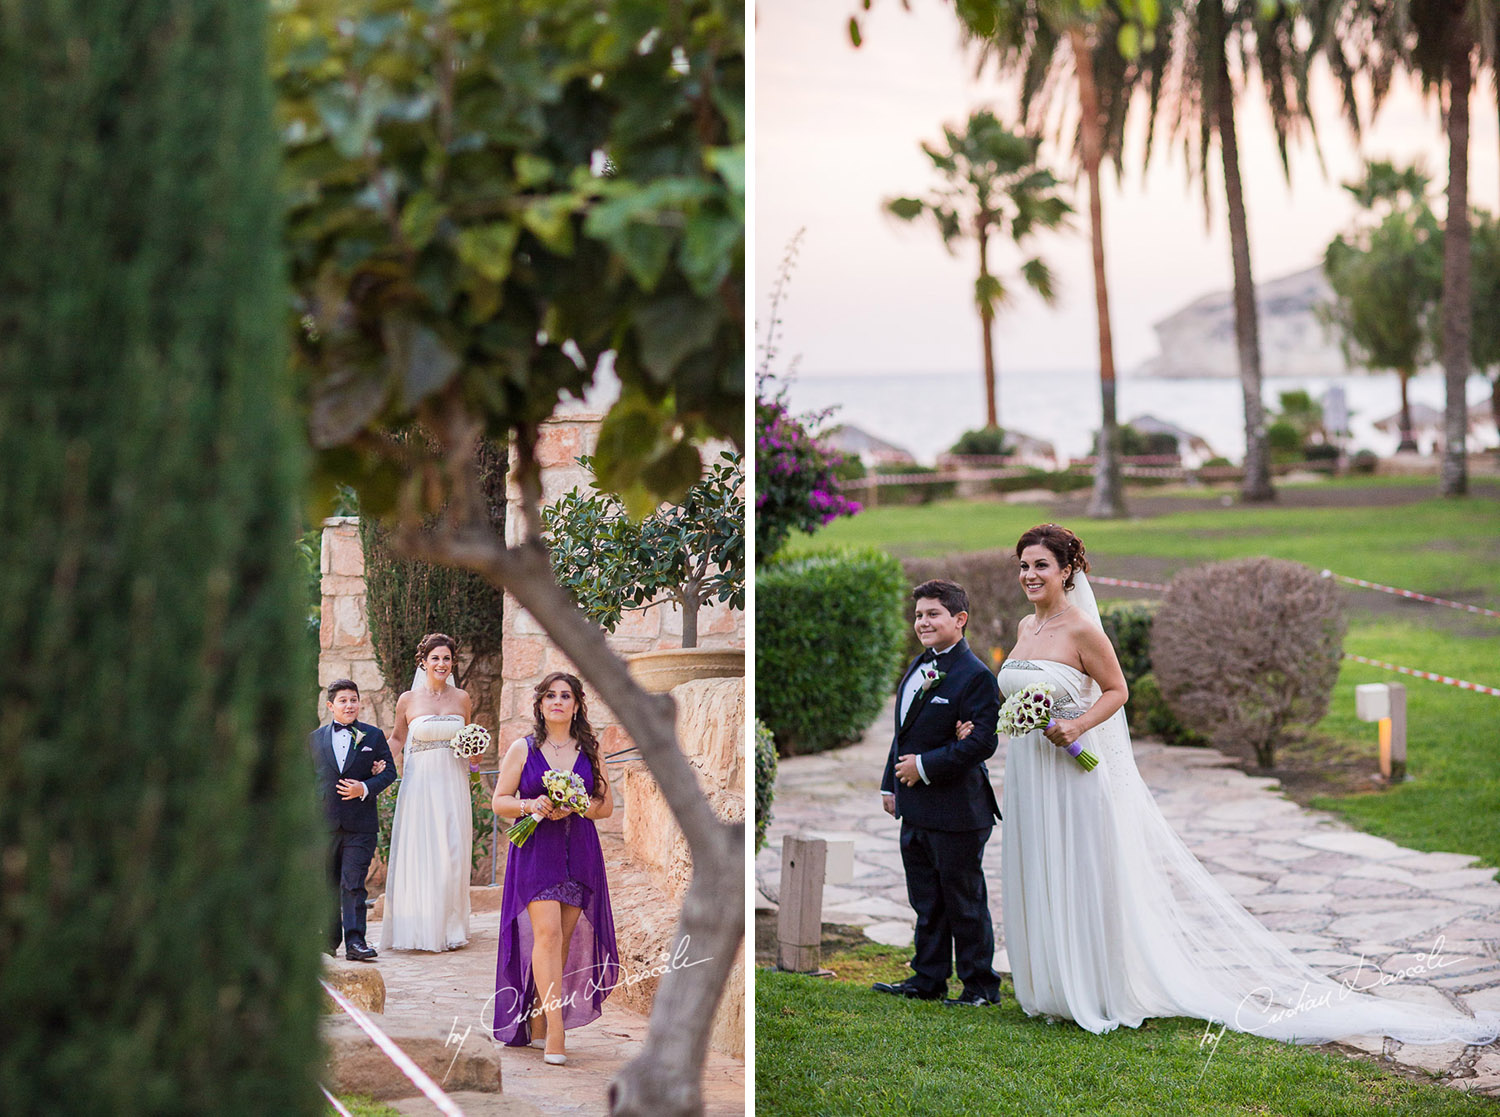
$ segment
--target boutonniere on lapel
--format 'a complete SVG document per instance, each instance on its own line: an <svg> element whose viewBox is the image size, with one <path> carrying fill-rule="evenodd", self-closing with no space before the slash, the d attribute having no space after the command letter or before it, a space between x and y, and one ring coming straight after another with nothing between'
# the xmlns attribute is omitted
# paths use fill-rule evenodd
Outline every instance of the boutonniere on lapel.
<svg viewBox="0 0 1500 1117"><path fill-rule="evenodd" d="M924 664L918 668L918 674L921 680L919 693L925 694L929 691L946 677L946 672L939 671L933 663Z"/></svg>
<svg viewBox="0 0 1500 1117"><path fill-rule="evenodd" d="M361 730L351 724L350 728L353 742L353 747L358 750L366 734Z"/></svg>

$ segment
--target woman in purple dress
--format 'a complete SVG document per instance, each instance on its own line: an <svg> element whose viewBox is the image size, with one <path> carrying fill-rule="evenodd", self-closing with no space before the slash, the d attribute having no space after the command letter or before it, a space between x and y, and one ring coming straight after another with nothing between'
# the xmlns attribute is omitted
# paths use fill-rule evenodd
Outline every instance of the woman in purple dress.
<svg viewBox="0 0 1500 1117"><path fill-rule="evenodd" d="M592 820L609 817L614 806L597 739L588 721L581 680L565 672L552 672L534 689L534 733L512 743L502 760L492 803L496 815L512 819L534 814L542 819L522 846L509 846L503 889L493 1028L495 1038L510 1046L545 1045L545 1062L556 1065L565 1063L565 1031L588 1023L600 1016L602 1003L618 979L618 955L600 842ZM588 809L580 814L550 801L542 777L549 769L579 774L591 797Z"/></svg>

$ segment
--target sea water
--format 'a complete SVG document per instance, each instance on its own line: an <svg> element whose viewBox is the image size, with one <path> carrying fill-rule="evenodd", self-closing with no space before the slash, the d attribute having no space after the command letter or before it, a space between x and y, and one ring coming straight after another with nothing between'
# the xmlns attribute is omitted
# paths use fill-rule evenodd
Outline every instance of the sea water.
<svg viewBox="0 0 1500 1117"><path fill-rule="evenodd" d="M793 374L784 384L793 414L835 408L827 423L852 425L908 451L919 462L931 465L964 431L984 426L984 389L980 372L914 372L906 373ZM1062 459L1089 455L1102 412L1098 377L1095 371L1001 372L998 388L999 420L1004 428L1052 443ZM1121 376L1117 381L1117 415L1122 423L1147 413L1202 437L1216 454L1240 462L1245 447L1242 393L1236 378L1166 379ZM1395 452L1398 436L1378 431L1373 424L1399 411L1399 380L1394 374L1314 378L1281 377L1264 379L1262 395L1270 414L1279 408L1279 393L1303 389L1319 402L1335 384L1343 388L1350 415L1349 452L1365 447L1383 456ZM1424 403L1442 412L1446 390L1440 371L1414 375L1408 388L1411 404ZM1471 420L1477 414L1488 436L1479 444L1492 445L1495 440L1489 422L1489 383L1476 375L1468 383Z"/></svg>

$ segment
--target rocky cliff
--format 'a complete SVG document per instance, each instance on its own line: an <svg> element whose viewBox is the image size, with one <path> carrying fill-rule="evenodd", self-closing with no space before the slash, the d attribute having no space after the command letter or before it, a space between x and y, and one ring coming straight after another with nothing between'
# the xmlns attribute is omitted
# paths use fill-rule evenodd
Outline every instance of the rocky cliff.
<svg viewBox="0 0 1500 1117"><path fill-rule="evenodd" d="M1351 372L1335 336L1318 321L1316 307L1332 296L1320 266L1258 284L1257 297L1263 374L1268 377L1334 377ZM1154 324L1161 352L1132 371L1134 376L1167 378L1238 377L1239 367L1235 344L1232 292L1227 290L1206 295Z"/></svg>

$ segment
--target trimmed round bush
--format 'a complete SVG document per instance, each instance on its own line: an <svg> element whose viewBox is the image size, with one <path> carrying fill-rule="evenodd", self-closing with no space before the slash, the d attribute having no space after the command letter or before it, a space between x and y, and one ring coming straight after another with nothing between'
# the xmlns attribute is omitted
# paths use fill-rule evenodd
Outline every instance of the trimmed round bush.
<svg viewBox="0 0 1500 1117"><path fill-rule="evenodd" d="M1326 713L1339 668L1345 624L1334 584L1306 566L1283 560L1262 557L1205 565L1179 574L1170 585L1154 622L1152 664L1164 698L1178 716L1207 734L1215 744L1237 751L1252 749L1262 769L1272 766L1283 731L1290 725L1311 726Z"/></svg>
<svg viewBox="0 0 1500 1117"><path fill-rule="evenodd" d="M774 785L777 769L777 755L773 733L757 718L755 725L755 853L759 853L764 846L766 831L772 819L772 805L774 797Z"/></svg>
<svg viewBox="0 0 1500 1117"><path fill-rule="evenodd" d="M908 584L899 563L885 552L870 548L831 551L770 563L756 574L756 714L772 732L781 756L820 751L858 739L871 724L894 687L901 660Z"/></svg>
<svg viewBox="0 0 1500 1117"><path fill-rule="evenodd" d="M1010 448L1007 444L1005 431L996 425L964 432L948 451L950 455L965 456L1001 456L1010 452Z"/></svg>

